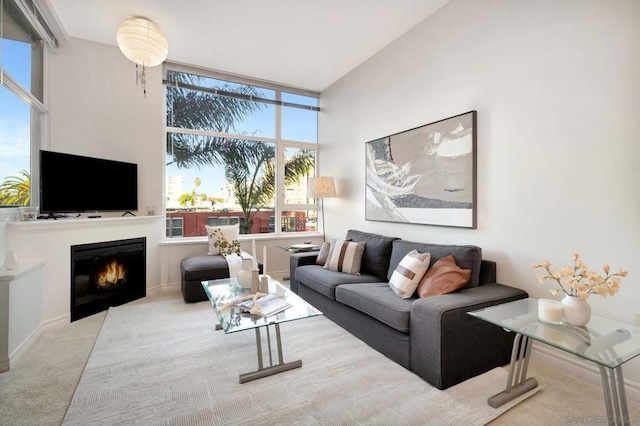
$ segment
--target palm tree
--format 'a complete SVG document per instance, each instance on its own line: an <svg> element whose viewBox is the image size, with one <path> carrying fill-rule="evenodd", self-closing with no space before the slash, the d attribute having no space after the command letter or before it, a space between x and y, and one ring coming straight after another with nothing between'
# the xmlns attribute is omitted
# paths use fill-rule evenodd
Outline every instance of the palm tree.
<svg viewBox="0 0 640 426"><path fill-rule="evenodd" d="M21 170L19 173L23 176L9 176L5 177L3 182L0 186L0 205L9 206L28 206L30 203L30 174L25 170Z"/></svg>
<svg viewBox="0 0 640 426"><path fill-rule="evenodd" d="M239 139L168 132L166 151L171 158L170 164L174 164L181 168L208 166L223 166L225 170L225 177L234 190L236 201L242 209L244 219L241 223L241 233L250 233L254 213L258 208L271 204L275 195L275 148L274 144ZM262 108L263 104L230 97L218 96L205 92L170 86L167 90L167 121L169 126L227 133L235 133L234 124L242 121L252 113ZM285 164L285 184L289 185L300 180L314 169L314 153L309 150L300 150ZM263 95L251 86L234 86L224 85L218 89L257 97ZM195 84L201 81L201 77L183 73L170 72L169 78L188 84Z"/></svg>

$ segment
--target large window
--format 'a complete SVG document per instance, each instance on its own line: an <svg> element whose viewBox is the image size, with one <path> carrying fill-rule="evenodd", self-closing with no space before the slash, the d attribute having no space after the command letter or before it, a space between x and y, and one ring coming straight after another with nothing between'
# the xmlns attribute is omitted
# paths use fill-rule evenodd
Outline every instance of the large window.
<svg viewBox="0 0 640 426"><path fill-rule="evenodd" d="M0 206L23 206L32 204L31 193L37 194L37 186L31 183L36 182L37 158L35 154L42 144L43 121L46 110L43 105L43 51L44 45L42 33L51 45L55 45L55 40L37 8L26 6L24 1L14 0L0 0L0 66L0 153Z"/></svg>
<svg viewBox="0 0 640 426"><path fill-rule="evenodd" d="M246 81L232 77L172 64L165 64L166 103L166 208L168 237L189 237L206 235L205 225L239 224L242 234L306 232L317 230L317 204L306 196L307 178L315 174L317 155L317 126L318 98L316 93L304 92L259 82ZM174 218L181 218L182 228L178 229Z"/></svg>

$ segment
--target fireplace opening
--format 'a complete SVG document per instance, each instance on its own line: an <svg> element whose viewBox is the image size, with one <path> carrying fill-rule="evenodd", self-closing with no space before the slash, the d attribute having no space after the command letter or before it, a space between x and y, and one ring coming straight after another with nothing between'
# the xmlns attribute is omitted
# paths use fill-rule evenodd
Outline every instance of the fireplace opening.
<svg viewBox="0 0 640 426"><path fill-rule="evenodd" d="M112 306L117 306L146 296L146 237L130 239L77 245L71 246L71 322L105 310Z"/></svg>

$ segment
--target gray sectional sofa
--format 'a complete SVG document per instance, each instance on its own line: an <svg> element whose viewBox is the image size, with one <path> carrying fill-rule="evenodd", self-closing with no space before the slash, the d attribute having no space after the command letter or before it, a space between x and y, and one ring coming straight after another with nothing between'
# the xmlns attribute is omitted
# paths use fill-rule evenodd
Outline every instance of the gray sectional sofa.
<svg viewBox="0 0 640 426"><path fill-rule="evenodd" d="M496 283L496 262L483 260L480 247L465 245L442 245L414 242L350 229L345 239L366 243L359 276L332 271L314 263L318 253L297 253L290 257L290 289L322 311L324 315L389 358L418 375L437 388L444 389L509 362L514 335L498 327L470 316L466 312L527 297L527 293L522 290ZM413 249L431 253L431 264L446 255L453 254L458 267L471 270L471 279L463 289L449 294L420 298L401 299L389 288L388 281L402 258Z"/></svg>

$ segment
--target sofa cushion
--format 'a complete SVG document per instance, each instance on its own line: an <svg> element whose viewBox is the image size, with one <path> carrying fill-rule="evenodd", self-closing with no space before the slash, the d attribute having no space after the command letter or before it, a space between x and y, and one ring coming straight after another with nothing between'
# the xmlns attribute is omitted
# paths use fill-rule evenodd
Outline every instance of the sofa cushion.
<svg viewBox="0 0 640 426"><path fill-rule="evenodd" d="M393 248L388 273L388 279L390 279L393 272L405 255L412 250L416 250L419 252L429 252L431 256L431 265L441 258L451 254L455 256L456 263L460 268L471 270L471 277L469 281L463 288L471 288L479 285L480 268L482 259L482 255L481 248L473 245L454 245L426 244L402 240L396 240L392 242Z"/></svg>
<svg viewBox="0 0 640 426"><path fill-rule="evenodd" d="M430 261L430 253L420 253L416 250L412 250L403 258L393 273L389 281L389 286L398 297L405 299L411 298L428 268Z"/></svg>
<svg viewBox="0 0 640 426"><path fill-rule="evenodd" d="M462 269L457 265L453 254L440 259L431 266L417 287L418 297L422 298L437 295L447 294L455 291L465 286L469 280L471 275L471 271L467 269Z"/></svg>
<svg viewBox="0 0 640 426"><path fill-rule="evenodd" d="M317 255L317 257L315 263L318 265L324 266L326 262L329 252L330 247L330 243L328 242L324 242L321 247Z"/></svg>
<svg viewBox="0 0 640 426"><path fill-rule="evenodd" d="M295 278L298 282L299 286L304 285L329 298L335 301L335 290L338 285L349 283L360 283L381 282L378 278L369 274L356 275L333 271L325 269L321 266L317 265L307 265L296 268L295 273ZM386 282L383 284L388 287Z"/></svg>
<svg viewBox="0 0 640 426"><path fill-rule="evenodd" d="M335 293L337 301L368 315L393 328L404 333L408 333L409 331L411 304L416 300L415 298L407 299L398 298L386 283L366 283L362 284L346 284L338 286Z"/></svg>
<svg viewBox="0 0 640 426"><path fill-rule="evenodd" d="M323 268L333 271L359 275L360 273L362 256L365 249L365 242L353 242L345 240L332 240L327 258Z"/></svg>
<svg viewBox="0 0 640 426"><path fill-rule="evenodd" d="M389 262L392 250L392 242L398 238L385 236L354 230L349 230L346 235L346 239L350 239L356 242L366 241L365 250L363 254L361 266L361 273L374 275L383 281L388 281L390 277L387 277L387 272L389 268ZM395 268L404 255L398 259L398 261L394 267Z"/></svg>
<svg viewBox="0 0 640 426"><path fill-rule="evenodd" d="M181 261L181 271L183 281L200 281L227 278L229 278L229 269L225 257L218 255L204 255L200 256L195 256L186 258Z"/></svg>

